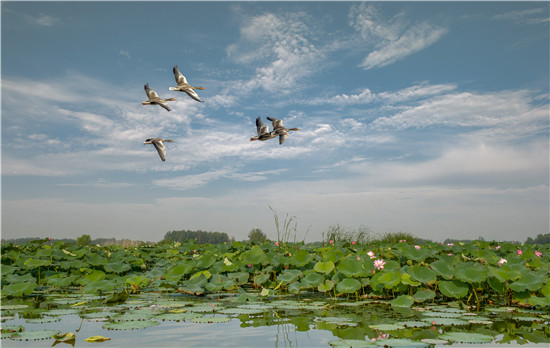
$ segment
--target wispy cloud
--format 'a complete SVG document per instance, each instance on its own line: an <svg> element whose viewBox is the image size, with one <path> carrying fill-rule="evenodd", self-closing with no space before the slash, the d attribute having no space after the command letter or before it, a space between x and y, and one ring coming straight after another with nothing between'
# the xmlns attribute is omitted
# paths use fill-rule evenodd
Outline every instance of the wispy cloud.
<svg viewBox="0 0 550 348"><path fill-rule="evenodd" d="M494 20L512 21L517 24L537 24L546 23L550 21L550 17L548 15L548 8L539 7L541 8L536 8L525 10L512 11L492 16Z"/></svg>
<svg viewBox="0 0 550 348"><path fill-rule="evenodd" d="M58 17L55 16L42 13L38 13L40 14L32 15L26 14L25 13L24 18L26 22L35 25L49 27L62 22L61 21Z"/></svg>
<svg viewBox="0 0 550 348"><path fill-rule="evenodd" d="M374 68L386 66L428 47L436 42L448 32L447 28L437 26L426 21L408 25L403 13L399 13L389 20L383 19L376 9L375 5L363 3L351 7L350 14L350 24L360 35L363 40L374 48L363 61L360 66L367 70Z"/></svg>
<svg viewBox="0 0 550 348"><path fill-rule="evenodd" d="M288 13L284 15L278 15L268 13L251 18L241 29L241 36L238 42L227 47L227 53L230 58L239 63L248 65L252 64L257 65L254 76L242 86L248 90L259 87L271 92L276 91L280 93L291 93L288 89L294 86L300 79L313 73L324 54L309 38L311 34L306 22L308 15L303 13ZM262 64L267 60L268 64Z"/></svg>

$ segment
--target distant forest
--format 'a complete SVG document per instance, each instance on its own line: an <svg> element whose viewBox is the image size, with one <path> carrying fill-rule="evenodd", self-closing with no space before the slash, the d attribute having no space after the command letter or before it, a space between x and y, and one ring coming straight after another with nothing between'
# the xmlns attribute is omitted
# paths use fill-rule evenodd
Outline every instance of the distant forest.
<svg viewBox="0 0 550 348"><path fill-rule="evenodd" d="M207 232L200 230L196 231L186 230L180 230L178 231L170 231L166 233L163 240L158 243L183 242L189 239L194 239L199 243L217 244L226 242L230 243L236 241L232 236L230 239L226 233L216 232ZM127 239L103 238L91 239L89 244L94 245L119 245L124 247L137 246L145 244L158 244L155 242L147 242ZM534 238L528 237L524 244L550 244L550 233L545 234L539 234ZM10 239L8 240L2 239L1 243L23 244L35 240L44 240L44 238L32 237ZM67 243L77 243L77 239L52 239L46 242L50 244L60 241ZM470 242L472 240L446 239L444 243ZM417 243L422 243L430 241L425 239L415 238ZM482 236L476 240L485 240ZM513 242L520 243L518 240Z"/></svg>

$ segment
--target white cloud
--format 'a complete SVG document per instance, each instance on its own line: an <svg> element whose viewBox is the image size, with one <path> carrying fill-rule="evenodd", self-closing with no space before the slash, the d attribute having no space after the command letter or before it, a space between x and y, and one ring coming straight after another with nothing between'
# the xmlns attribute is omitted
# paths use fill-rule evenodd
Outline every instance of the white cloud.
<svg viewBox="0 0 550 348"><path fill-rule="evenodd" d="M292 13L278 16L270 12L250 19L241 30L240 42L227 46L227 53L230 58L239 63L245 65L262 64L255 68L256 75L241 85L245 92L259 87L271 92L277 91L283 94L291 93L291 88L295 86L300 79L311 74L317 69L316 64L320 62L324 54L322 50L316 47L309 38L311 33L306 22L308 17L303 13Z"/></svg>
<svg viewBox="0 0 550 348"><path fill-rule="evenodd" d="M58 17L42 13L40 13L36 15L31 15L25 14L24 17L26 21L27 22L34 25L43 26L47 27L52 26L61 22L61 21Z"/></svg>
<svg viewBox="0 0 550 348"><path fill-rule="evenodd" d="M382 17L378 12L374 4L360 3L362 4L353 6L350 10L350 25L359 33L363 43L374 47L373 51L370 52L360 65L366 70L385 66L393 63L428 47L436 42L447 33L448 29L437 26L425 21L410 25L406 21L404 13L399 13L389 20Z"/></svg>
<svg viewBox="0 0 550 348"><path fill-rule="evenodd" d="M548 9L541 7L540 8L536 8L525 10L512 11L492 16L494 20L500 20L511 21L518 24L537 24L546 23L550 21L550 17L548 17Z"/></svg>

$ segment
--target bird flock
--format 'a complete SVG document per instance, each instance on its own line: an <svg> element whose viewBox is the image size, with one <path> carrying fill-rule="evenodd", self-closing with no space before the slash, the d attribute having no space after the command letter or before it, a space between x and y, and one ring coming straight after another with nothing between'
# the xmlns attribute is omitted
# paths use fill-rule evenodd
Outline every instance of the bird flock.
<svg viewBox="0 0 550 348"><path fill-rule="evenodd" d="M298 128L284 128L282 120L271 117L266 118L272 122L273 131L269 131L269 127L261 120L261 117L257 117L256 121L257 135L250 138L250 141L258 140L263 141L279 137L279 144L283 144L287 138L290 131L296 131L301 130ZM189 84L176 65L173 68L173 72L177 85L176 87L169 87L170 91L184 92L190 97L198 102L204 102L194 90L204 90L204 87L194 87ZM175 101L175 98L171 98L163 99L146 83L144 87L148 100L142 102L142 105L158 105L168 111L172 110L167 103L169 101ZM144 144L153 144L157 151L162 161L166 161L166 148L164 145L165 142L175 142L170 139L158 138L150 138L145 140Z"/></svg>

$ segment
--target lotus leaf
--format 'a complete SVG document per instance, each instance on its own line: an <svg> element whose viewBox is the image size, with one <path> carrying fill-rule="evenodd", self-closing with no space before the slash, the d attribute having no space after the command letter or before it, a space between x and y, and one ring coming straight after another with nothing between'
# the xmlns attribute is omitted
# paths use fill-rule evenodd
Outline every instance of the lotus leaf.
<svg viewBox="0 0 550 348"><path fill-rule="evenodd" d="M11 337L11 339L19 341L36 340L42 340L51 338L54 335L59 333L61 331L53 330L36 330L34 331L26 331L14 333Z"/></svg>
<svg viewBox="0 0 550 348"><path fill-rule="evenodd" d="M452 265L450 261L441 259L439 260L434 262L430 264L430 266L436 273L440 275L444 278L448 280L453 279L454 275L454 270Z"/></svg>
<svg viewBox="0 0 550 348"><path fill-rule="evenodd" d="M362 272L362 262L355 257L356 258L350 257L344 259L339 263L337 267L337 271L343 274L347 277L359 277Z"/></svg>
<svg viewBox="0 0 550 348"><path fill-rule="evenodd" d="M318 287L325 280L324 276L318 273L314 273L312 272L305 276L301 281L307 288Z"/></svg>
<svg viewBox="0 0 550 348"><path fill-rule="evenodd" d="M33 269L38 267L50 265L52 261L51 262L51 259L44 260L46 259L38 259L28 258L24 263L24 265L26 268Z"/></svg>
<svg viewBox="0 0 550 348"><path fill-rule="evenodd" d="M30 324L37 324L55 322L59 321L62 319L59 317L41 317L43 318L39 318L27 319L26 322Z"/></svg>
<svg viewBox="0 0 550 348"><path fill-rule="evenodd" d="M2 296L11 296L20 297L22 296L31 294L33 292L37 285L35 282L17 282L19 283L15 283L9 284L7 285L2 288Z"/></svg>
<svg viewBox="0 0 550 348"><path fill-rule="evenodd" d="M391 301L391 306L394 307L405 307L409 308L413 305L414 301L414 299L412 296L406 295L400 295L395 299Z"/></svg>
<svg viewBox="0 0 550 348"><path fill-rule="evenodd" d="M364 340L351 339L348 339L344 340L333 340L328 342L329 345L336 348L351 348L372 347L377 347L378 345L372 342Z"/></svg>
<svg viewBox="0 0 550 348"><path fill-rule="evenodd" d="M109 280L101 280L97 281L94 281L89 283L83 287L83 291L86 293L90 293L94 294L98 292L99 291L104 292L102 293L111 291L115 288L115 284L113 284L113 282Z"/></svg>
<svg viewBox="0 0 550 348"><path fill-rule="evenodd" d="M248 250L241 254L239 258L243 264L247 264L258 265L267 262L267 257L264 252L260 246L256 245L257 246L253 246L250 250Z"/></svg>
<svg viewBox="0 0 550 348"><path fill-rule="evenodd" d="M383 272L379 273L381 274L377 279L378 283L379 283L383 284L386 289L391 289L395 287L401 283L401 273L398 271L392 271L388 272Z"/></svg>
<svg viewBox="0 0 550 348"><path fill-rule="evenodd" d="M118 274L123 273L131 269L131 266L126 263L118 262L112 262L108 263L102 264L106 272L111 273L116 273Z"/></svg>
<svg viewBox="0 0 550 348"><path fill-rule="evenodd" d="M334 286L334 282L331 282L333 281L327 279L324 283L319 284L318 289L318 291L322 292L326 292L332 290Z"/></svg>
<svg viewBox="0 0 550 348"><path fill-rule="evenodd" d="M91 336L83 340L89 342L101 342L109 340L111 340L111 338L109 338L102 336Z"/></svg>
<svg viewBox="0 0 550 348"><path fill-rule="evenodd" d="M405 346L408 347L424 347L429 346L426 344L421 342L415 341L413 341L409 339L402 339L394 338L396 339L389 338L391 339L385 339L377 340L376 342L378 346L393 347Z"/></svg>
<svg viewBox="0 0 550 348"><path fill-rule="evenodd" d="M72 332L67 332L69 333L60 334L56 334L52 335L52 338L56 339L55 340L64 342L69 341L75 340L76 335Z"/></svg>
<svg viewBox="0 0 550 348"><path fill-rule="evenodd" d="M425 284L436 281L436 273L432 270L427 267L418 265L414 265L416 266L410 267L409 271L413 279Z"/></svg>
<svg viewBox="0 0 550 348"><path fill-rule="evenodd" d="M528 272L524 272L521 277L516 281L510 284L509 287L513 290L517 292L525 291L526 290L535 291L539 290L542 286L544 282L548 281L548 278L543 275L538 273Z"/></svg>
<svg viewBox="0 0 550 348"><path fill-rule="evenodd" d="M421 320L426 322L431 323L435 322L435 325L440 326L450 326L469 325L468 321L456 318L448 318L432 317L428 317Z"/></svg>
<svg viewBox="0 0 550 348"><path fill-rule="evenodd" d="M466 262L462 263L455 264L455 278L464 282L469 283L479 283L485 281L487 274L485 268L481 264L473 262Z"/></svg>
<svg viewBox="0 0 550 348"><path fill-rule="evenodd" d="M439 336L439 338L454 342L467 343L489 343L495 340L493 336L478 333L468 332L448 332Z"/></svg>
<svg viewBox="0 0 550 348"><path fill-rule="evenodd" d="M204 317L200 317L189 320L195 323L221 323L228 322L232 320L233 319L229 317L225 317L215 316L216 317L210 316L206 316Z"/></svg>
<svg viewBox="0 0 550 348"><path fill-rule="evenodd" d="M411 327L416 327L414 328L421 327L426 327L431 326L431 324L423 321L402 321L404 322L399 322L395 324L410 328Z"/></svg>
<svg viewBox="0 0 550 348"><path fill-rule="evenodd" d="M401 276L401 283L405 285L414 286L416 287L417 286L421 285L421 282L411 279L411 275L407 273L402 273Z"/></svg>
<svg viewBox="0 0 550 348"><path fill-rule="evenodd" d="M439 289L443 295L452 298L461 298L467 295L468 291L469 291L469 287L463 283L455 280L456 281L441 281L439 284Z"/></svg>
<svg viewBox="0 0 550 348"><path fill-rule="evenodd" d="M107 323L102 327L109 330L130 330L141 329L154 326L160 325L161 324L157 321L149 320L145 320L141 321L126 321L110 323Z"/></svg>
<svg viewBox="0 0 550 348"><path fill-rule="evenodd" d="M425 339L421 339L421 342L432 345L444 345L449 343L449 341L440 339L433 339L427 338Z"/></svg>
<svg viewBox="0 0 550 348"><path fill-rule="evenodd" d="M302 274L302 272L297 270L286 270L277 276L277 281L281 281L285 284L296 282Z"/></svg>
<svg viewBox="0 0 550 348"><path fill-rule="evenodd" d="M322 273L329 274L335 267L334 263L332 261L328 261L322 262L324 261L320 261L316 263L314 267L314 270L320 273Z"/></svg>
<svg viewBox="0 0 550 348"><path fill-rule="evenodd" d="M361 289L361 284L357 279L353 278L346 278L338 283L336 286L336 290L340 293L354 293L359 290Z"/></svg>
<svg viewBox="0 0 550 348"><path fill-rule="evenodd" d="M289 263L297 267L303 267L310 263L314 258L314 255L307 251L303 249L301 249L291 255L289 262Z"/></svg>
<svg viewBox="0 0 550 348"><path fill-rule="evenodd" d="M232 280L238 285L242 285L248 283L249 277L250 279L250 273L246 272L234 272L229 274L228 273L227 277Z"/></svg>
<svg viewBox="0 0 550 348"><path fill-rule="evenodd" d="M430 300L435 298L435 292L431 290L418 290L413 296L414 300L417 302L423 302L427 300Z"/></svg>
<svg viewBox="0 0 550 348"><path fill-rule="evenodd" d="M87 261L90 265L95 266L100 266L108 262L108 259L101 256L95 253L91 253L87 255L86 254L85 261Z"/></svg>
<svg viewBox="0 0 550 348"><path fill-rule="evenodd" d="M254 284L261 285L265 283L265 282L269 280L270 276L270 274L260 274L255 276L254 277Z"/></svg>
<svg viewBox="0 0 550 348"><path fill-rule="evenodd" d="M190 273L193 269L193 265L187 262L183 263L181 263L169 268L164 275L165 279L172 281L179 281L186 275Z"/></svg>
<svg viewBox="0 0 550 348"><path fill-rule="evenodd" d="M160 314L154 317L154 319L159 320L165 321L166 320L171 321L175 321L190 320L196 318L202 317L204 315L200 313L190 313L184 312L186 313L166 313Z"/></svg>

